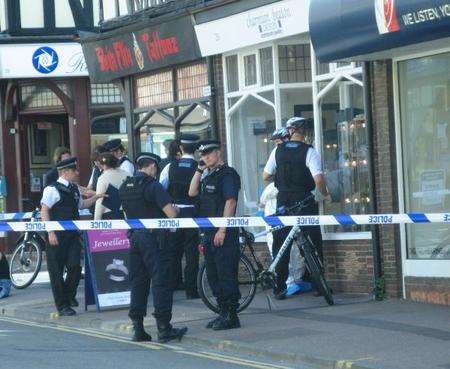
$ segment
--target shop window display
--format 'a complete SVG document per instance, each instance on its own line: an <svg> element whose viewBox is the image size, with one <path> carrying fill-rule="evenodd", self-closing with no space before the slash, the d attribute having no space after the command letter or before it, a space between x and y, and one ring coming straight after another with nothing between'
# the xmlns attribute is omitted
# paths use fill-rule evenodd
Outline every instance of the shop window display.
<svg viewBox="0 0 450 369"><path fill-rule="evenodd" d="M402 61L398 65L403 164L403 179L405 212L438 213L448 211L450 204L450 77L450 53L446 53L427 57ZM409 259L450 259L450 228L445 224L417 224L415 225L406 225L407 254Z"/></svg>

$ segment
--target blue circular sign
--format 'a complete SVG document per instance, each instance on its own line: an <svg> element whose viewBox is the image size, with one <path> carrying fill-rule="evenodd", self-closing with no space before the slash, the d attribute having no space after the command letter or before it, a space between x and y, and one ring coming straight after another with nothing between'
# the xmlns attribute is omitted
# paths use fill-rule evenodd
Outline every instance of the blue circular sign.
<svg viewBox="0 0 450 369"><path fill-rule="evenodd" d="M57 68L59 61L58 55L55 50L49 47L45 46L37 49L34 53L32 59L33 65L35 69L39 72L43 74L48 74L52 72Z"/></svg>

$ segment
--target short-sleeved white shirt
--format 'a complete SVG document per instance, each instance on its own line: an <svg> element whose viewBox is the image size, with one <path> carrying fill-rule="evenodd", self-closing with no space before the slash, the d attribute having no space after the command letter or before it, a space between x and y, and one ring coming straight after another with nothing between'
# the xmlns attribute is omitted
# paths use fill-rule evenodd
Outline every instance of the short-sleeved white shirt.
<svg viewBox="0 0 450 369"><path fill-rule="evenodd" d="M306 158L306 165L310 171L313 177L323 173L321 159L318 153L314 148L310 147L308 150ZM263 171L270 175L274 175L276 171L276 154L277 146L272 151L267 162Z"/></svg>
<svg viewBox="0 0 450 369"><path fill-rule="evenodd" d="M135 171L135 168L133 164L130 160L126 160L120 165L120 169L121 169L125 171L131 176L133 176Z"/></svg>
<svg viewBox="0 0 450 369"><path fill-rule="evenodd" d="M60 196L59 192L55 187L50 185L50 186L45 187L41 201L41 204L45 205L49 208L51 208L60 200ZM69 186L69 182L63 178L59 177L57 181L67 187ZM81 209L83 208L83 200L80 194L79 204L78 202L78 208Z"/></svg>

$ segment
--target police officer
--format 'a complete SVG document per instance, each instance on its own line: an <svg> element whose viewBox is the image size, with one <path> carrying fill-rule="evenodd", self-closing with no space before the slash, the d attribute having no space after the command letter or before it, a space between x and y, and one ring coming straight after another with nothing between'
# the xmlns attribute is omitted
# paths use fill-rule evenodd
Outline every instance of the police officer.
<svg viewBox="0 0 450 369"><path fill-rule="evenodd" d="M239 232L238 228L205 229L205 258L208 281L219 306L220 311L218 317L208 323L207 327L216 330L222 330L240 327L240 322L237 314L238 302L240 298L240 293L238 283L238 265L240 256L239 237ZM223 162L221 158L219 141L204 141L199 148L202 159L191 182L189 193L191 197L199 196L199 212L201 217L231 217L235 215L240 187L240 178L236 171Z"/></svg>
<svg viewBox="0 0 450 369"><path fill-rule="evenodd" d="M174 339L181 339L188 328L173 328L170 323L172 316L173 291L170 282L170 278L173 255L173 249L165 242L165 231L157 231L144 229L131 231L130 266L131 298L129 316L132 321L134 329L133 341L151 341L151 336L144 331L143 320L146 315L148 298L151 282L154 308L154 314L157 324L159 342L167 342ZM160 157L151 153L142 153L137 156L136 161L138 171L134 177L129 177L122 185L119 191L124 212L128 219L177 217L179 210L172 205L172 199L157 180L158 168Z"/></svg>
<svg viewBox="0 0 450 369"><path fill-rule="evenodd" d="M72 308L79 305L75 298L81 274L80 258L81 254L81 246L78 231L73 231L48 232L47 262L51 285L56 307L60 316L68 316L77 314ZM90 207L97 199L102 198L103 194L96 195L86 200L82 199L76 183L79 175L76 157L60 161L56 166L59 177L57 181L45 188L41 202L41 215L43 221L54 221L79 220L79 209ZM63 274L66 268L67 274L64 280Z"/></svg>
<svg viewBox="0 0 450 369"><path fill-rule="evenodd" d="M104 146L106 150L114 154L114 155L119 161L119 168L127 172L131 176L133 176L135 171L135 167L129 158L125 154L125 150L122 144L121 139L114 139L105 143Z"/></svg>
<svg viewBox="0 0 450 369"><path fill-rule="evenodd" d="M301 117L294 117L288 120L286 127L289 131L291 136L290 141L282 143L272 152L264 169L263 176L265 181L275 180L275 186L278 190L277 201L277 206L291 206L305 199L316 188L325 198L329 198L328 192L322 170L320 156L314 148L304 142L308 129L308 121ZM290 250L287 250L276 269L276 286L274 290L274 298L281 300L286 298L286 283L288 272ZM322 249L322 239L319 225L302 229L310 237L317 249L320 256L323 260ZM276 256L291 228L288 227L274 233L273 257ZM312 202L309 206L301 211L298 215L318 215L318 203Z"/></svg>
<svg viewBox="0 0 450 369"><path fill-rule="evenodd" d="M194 155L200 137L194 134L182 134L180 138L180 149L182 153L181 159L168 164L162 171L160 177L160 182L173 198L177 207L185 209L183 216L193 218L196 216L196 212L197 198L191 198L188 193L190 184L198 165ZM186 259L186 263L184 271L184 285L187 299L194 299L199 298L196 282L199 264L199 255L198 248L199 238L197 229L179 229L174 232L170 232L168 241L175 250L175 255L173 269L173 274L174 290L182 284L182 257L184 252Z"/></svg>

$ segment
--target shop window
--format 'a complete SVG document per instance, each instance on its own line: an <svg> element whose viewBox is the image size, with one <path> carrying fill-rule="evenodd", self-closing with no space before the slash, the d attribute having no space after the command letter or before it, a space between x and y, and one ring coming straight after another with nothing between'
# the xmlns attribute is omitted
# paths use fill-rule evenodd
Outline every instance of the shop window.
<svg viewBox="0 0 450 369"><path fill-rule="evenodd" d="M243 57L244 71L244 76L245 86L252 86L257 84L257 73L256 58L256 54L252 54L250 55L246 55Z"/></svg>
<svg viewBox="0 0 450 369"><path fill-rule="evenodd" d="M205 63L199 63L192 65L184 66L177 69L178 100L190 100L199 98L203 97L205 92L205 87L209 86L208 79L207 67Z"/></svg>
<svg viewBox="0 0 450 369"><path fill-rule="evenodd" d="M20 0L19 5L20 3L20 12L21 28L44 28L44 7L43 0Z"/></svg>
<svg viewBox="0 0 450 369"><path fill-rule="evenodd" d="M153 152L163 158L167 158L167 153L168 143L175 138L175 131L173 121L161 114L155 113L149 120L140 130L140 141L141 151ZM166 109L165 112L169 115L173 116L173 109ZM145 114L139 114L138 120L142 118Z"/></svg>
<svg viewBox="0 0 450 369"><path fill-rule="evenodd" d="M91 103L95 105L100 104L115 104L122 103L122 99L119 88L115 84L111 83L97 84L91 83Z"/></svg>
<svg viewBox="0 0 450 369"><path fill-rule="evenodd" d="M259 50L260 63L261 85L264 86L273 84L274 80L273 66L272 47L267 47L269 48L264 48Z"/></svg>
<svg viewBox="0 0 450 369"><path fill-rule="evenodd" d="M259 198L265 186L262 177L262 172L273 147L269 137L275 128L275 112L272 106L258 99L253 96L249 96L246 100L241 102L241 104L232 115L230 119L230 132L233 139L230 143L233 155L233 165L240 175L242 183L241 195L241 199L238 205L238 211L239 215L251 215L258 211L258 206ZM273 97L266 94L273 94L273 91L266 93L265 100L273 101Z"/></svg>
<svg viewBox="0 0 450 369"><path fill-rule="evenodd" d="M74 29L75 25L71 10L69 3L69 0L58 0L54 2L55 6L55 26L58 28L69 27Z"/></svg>
<svg viewBox="0 0 450 369"><path fill-rule="evenodd" d="M180 128L180 132L185 133L192 133L200 136L201 140L205 140L212 139L213 134L211 121L211 117L209 107L197 105L195 109L182 121ZM180 110L179 114L182 115L186 110L190 108L189 106L183 106L178 110Z"/></svg>
<svg viewBox="0 0 450 369"><path fill-rule="evenodd" d="M98 116L92 119L91 130L91 147L104 144L106 142L112 139L119 138L123 141L126 148L128 139L126 129L126 118L123 116L100 118L102 117Z"/></svg>
<svg viewBox="0 0 450 369"><path fill-rule="evenodd" d="M173 102L174 98L172 70L136 78L136 107L146 107L165 104Z"/></svg>
<svg viewBox="0 0 450 369"><path fill-rule="evenodd" d="M0 31L3 31L7 29L7 10L5 0L0 0Z"/></svg>
<svg viewBox="0 0 450 369"><path fill-rule="evenodd" d="M398 62L402 142L405 212L412 213L439 213L448 211L450 206L450 76L450 53ZM445 224L438 223L434 224L422 224L406 225L407 254L409 259L450 259L450 228Z"/></svg>
<svg viewBox="0 0 450 369"><path fill-rule="evenodd" d="M287 120L294 116L299 116L303 117L307 119L313 118L313 112L312 97L311 88L300 88L296 89L281 89L280 94L280 103L281 117L283 126Z"/></svg>
<svg viewBox="0 0 450 369"><path fill-rule="evenodd" d="M280 83L292 83L311 82L310 45L308 44L300 44L298 45L282 45L278 46L279 60Z"/></svg>
<svg viewBox="0 0 450 369"><path fill-rule="evenodd" d="M364 113L363 88L350 82L341 81L325 97L321 105L323 132L323 151L324 173L332 199L332 203L324 203L324 214L365 214L370 213L372 208L369 181L369 157L367 141L367 129ZM333 232L369 231L367 226L352 225L348 226L327 226L326 231Z"/></svg>
<svg viewBox="0 0 450 369"><path fill-rule="evenodd" d="M238 63L238 59L237 55L230 55L232 56L227 56L225 59L226 66L227 84L227 92L234 92L239 90L239 80Z"/></svg>
<svg viewBox="0 0 450 369"><path fill-rule="evenodd" d="M21 110L36 109L42 108L57 107L62 107L63 105L61 101L55 93L51 90L44 86L38 85L22 85L20 88L20 102ZM57 83L58 87L65 93L67 94L68 88L65 83Z"/></svg>

